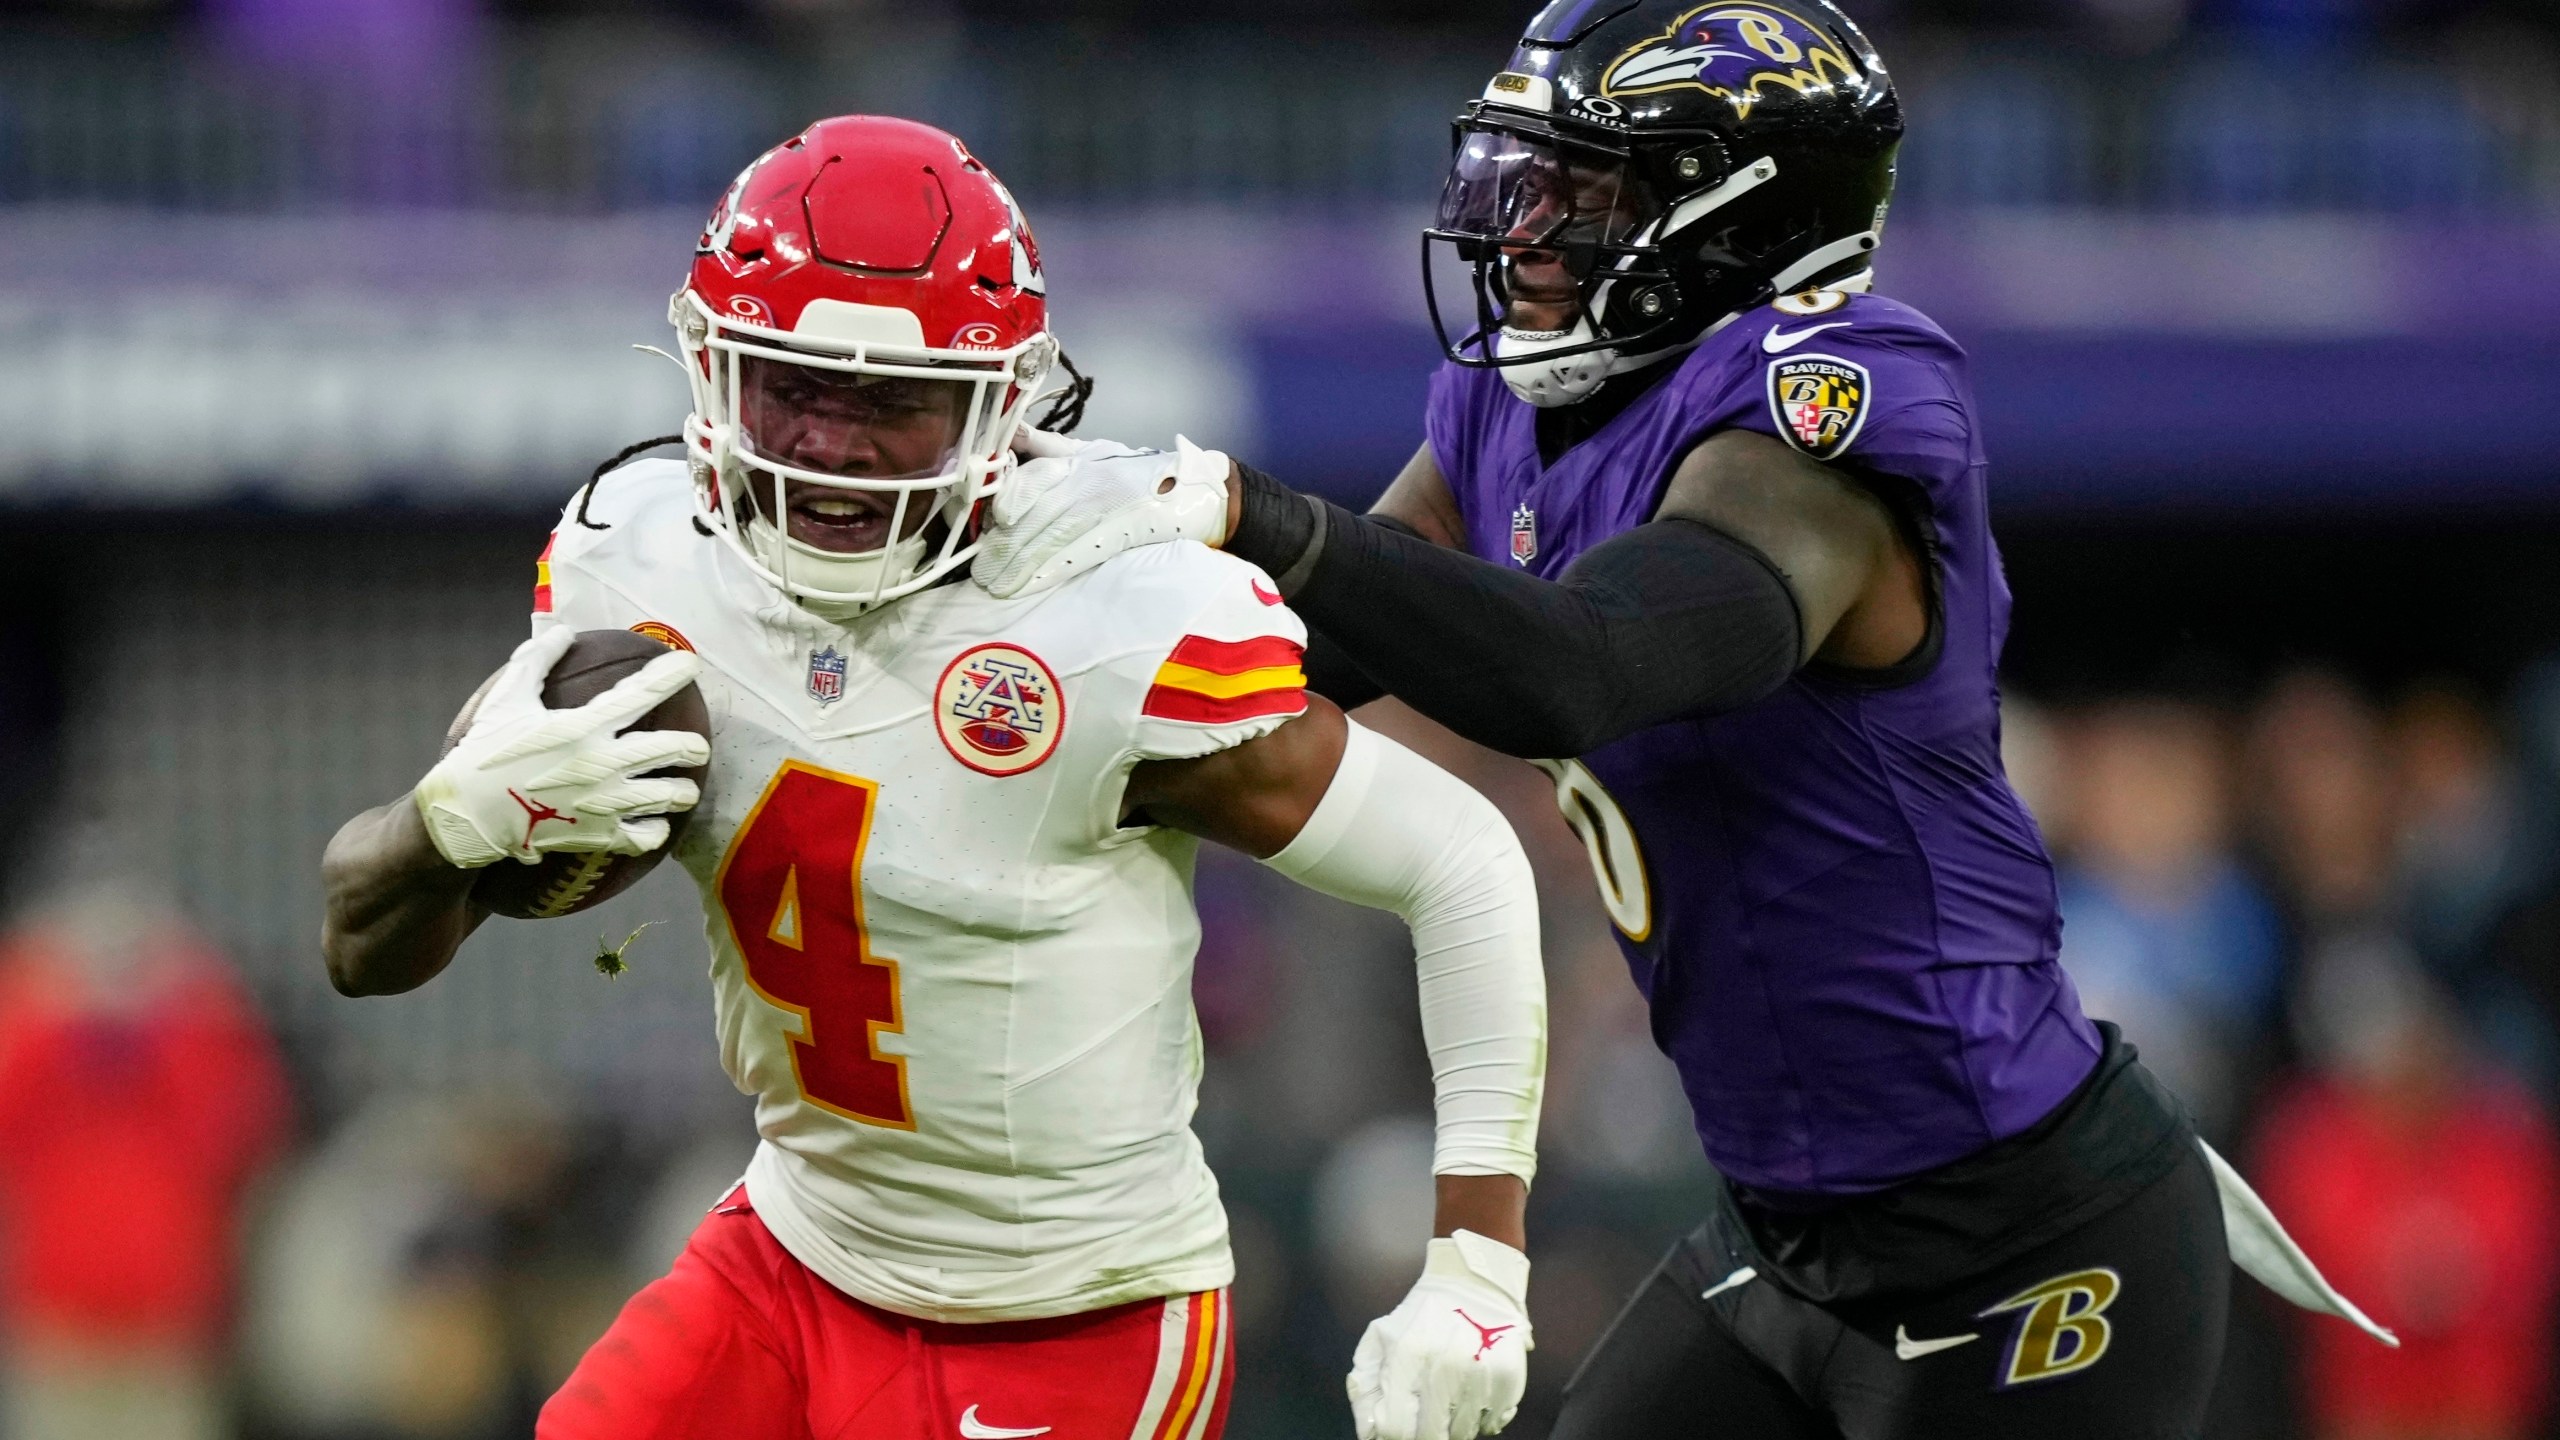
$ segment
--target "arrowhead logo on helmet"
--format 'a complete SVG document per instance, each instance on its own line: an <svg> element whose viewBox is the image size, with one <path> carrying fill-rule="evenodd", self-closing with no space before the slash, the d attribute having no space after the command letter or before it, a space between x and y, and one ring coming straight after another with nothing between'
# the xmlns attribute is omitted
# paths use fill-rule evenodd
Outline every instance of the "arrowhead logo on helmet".
<svg viewBox="0 0 2560 1440"><path fill-rule="evenodd" d="M1045 297L1046 287L1037 243L1014 197L999 183L996 187L1013 219L1011 246L1013 265L1013 284L1029 295Z"/></svg>
<svg viewBox="0 0 2560 1440"><path fill-rule="evenodd" d="M734 181L717 206L705 231L696 248L697 255L711 255L729 248L737 225L738 207L745 188L755 171L755 165L751 164Z"/></svg>

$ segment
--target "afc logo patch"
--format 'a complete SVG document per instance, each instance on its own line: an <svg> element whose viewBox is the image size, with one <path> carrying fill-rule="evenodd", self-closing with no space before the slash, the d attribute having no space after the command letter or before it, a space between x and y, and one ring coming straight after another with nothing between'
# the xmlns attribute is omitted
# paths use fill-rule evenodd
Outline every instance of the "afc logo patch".
<svg viewBox="0 0 2560 1440"><path fill-rule="evenodd" d="M811 654L807 678L807 694L821 706L832 705L844 696L848 667L847 658L831 646Z"/></svg>
<svg viewBox="0 0 2560 1440"><path fill-rule="evenodd" d="M2114 1270L2101 1267L2063 1275L2044 1281L1981 1312L1979 1318L2024 1311L2011 1344L2000 1384L2004 1388L2057 1378L2085 1370L2102 1360L2112 1340L2112 1326L2104 1314L2121 1293L2122 1279Z"/></svg>
<svg viewBox="0 0 2560 1440"><path fill-rule="evenodd" d="M673 627L654 620L645 620L628 627L632 632L657 641L676 651L694 652L695 648L682 634Z"/></svg>
<svg viewBox="0 0 2560 1440"><path fill-rule="evenodd" d="M1025 773L1053 755L1062 736L1066 711L1060 686L1052 670L1034 654L1015 646L990 642L965 651L946 668L937 685L934 700L937 731L948 752L965 767L998 778Z"/></svg>
<svg viewBox="0 0 2560 1440"><path fill-rule="evenodd" d="M1781 435L1816 460L1829 460L1845 452L1857 439L1871 405L1872 383L1867 368L1832 356L1810 355L1774 362L1769 373L1769 400Z"/></svg>
<svg viewBox="0 0 2560 1440"><path fill-rule="evenodd" d="M1511 529L1511 555L1515 562L1524 567L1535 559L1539 549L1536 512L1524 502L1513 512Z"/></svg>

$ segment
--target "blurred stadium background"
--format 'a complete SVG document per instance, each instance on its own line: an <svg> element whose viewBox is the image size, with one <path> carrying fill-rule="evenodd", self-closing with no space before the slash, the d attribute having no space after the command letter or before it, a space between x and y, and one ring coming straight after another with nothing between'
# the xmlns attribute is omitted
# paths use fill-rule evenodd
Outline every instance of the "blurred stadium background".
<svg viewBox="0 0 2560 1440"><path fill-rule="evenodd" d="M567 493L604 454L675 427L680 382L648 355L702 215L743 160L825 112L887 110L954 128L1019 191L1045 244L1061 334L1102 387L1087 432L1162 443L1178 429L1352 502L1372 494L1414 445L1431 347L1414 273L1454 110L1502 59L1528 0L1268 0L1254 7L1076 0L0 0L0 1052L0 1437L522 1437L541 1398L745 1158L750 1117L716 1070L693 896L671 870L588 922L494 926L424 993L355 1003L330 993L317 958L317 853L339 820L411 783L456 705L521 635L533 557ZM1975 355L2019 617L2011 652L2013 767L2068 861L2066 958L2095 1011L2121 1020L2344 1287L2412 1342L2391 1356L2242 1293L2216 1436L2495 1440L2549 1434L2560 1179L2549 1121L2560 1057L2560 7L2547 0L1864 0L1914 120L1882 287L1935 313ZM1198 1125L1230 1194L1240 1253L1238 1439L1349 1433L1340 1380L1354 1337L1407 1283L1427 1221L1428 1090L1397 929L1210 858L1198 996L1212 1054ZM1505 801L1542 863L1556 1032L1546 1166L1535 1200L1537 1370L1517 1435L1540 1436L1573 1360L1698 1202L1695 1141L1542 781L1391 718ZM653 920L619 982L594 972L590 941Z"/></svg>

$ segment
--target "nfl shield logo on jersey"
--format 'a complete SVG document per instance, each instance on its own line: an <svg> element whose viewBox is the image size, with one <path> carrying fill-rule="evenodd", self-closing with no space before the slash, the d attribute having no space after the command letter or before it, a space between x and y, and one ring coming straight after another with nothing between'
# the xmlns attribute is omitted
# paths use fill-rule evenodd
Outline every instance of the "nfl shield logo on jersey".
<svg viewBox="0 0 2560 1440"><path fill-rule="evenodd" d="M1871 384L1869 372L1862 366L1835 357L1814 355L1779 361L1771 367L1769 378L1770 403L1782 436L1818 461L1831 459L1847 450L1858 436L1870 406Z"/></svg>
<svg viewBox="0 0 2560 1440"><path fill-rule="evenodd" d="M830 646L811 655L807 681L807 692L820 705L831 705L842 698L845 688L848 663L846 657Z"/></svg>
<svg viewBox="0 0 2560 1440"><path fill-rule="evenodd" d="M1538 552L1537 519L1535 511L1524 502L1516 509L1512 518L1511 553L1516 563L1525 566L1534 560Z"/></svg>
<svg viewBox="0 0 2560 1440"><path fill-rule="evenodd" d="M998 777L1020 774L1037 766L1054 753L1063 732L1064 702L1055 674L1034 654L1014 646L994 643L976 646L956 658L943 673L936 691L936 722L941 739L954 758L973 771Z"/></svg>

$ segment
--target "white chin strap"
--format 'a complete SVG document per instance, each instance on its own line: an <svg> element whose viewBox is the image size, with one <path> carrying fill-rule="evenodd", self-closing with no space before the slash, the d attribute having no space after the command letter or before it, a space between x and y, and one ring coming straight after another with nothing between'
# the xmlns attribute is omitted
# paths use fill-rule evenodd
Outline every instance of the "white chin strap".
<svg viewBox="0 0 2560 1440"><path fill-rule="evenodd" d="M841 625L903 593L899 587L916 577L928 558L930 522L913 534L873 550L849 553L827 550L789 536L784 528L765 517L759 504L734 532L751 558L777 578L801 608ZM768 472L740 473L744 466L730 470L732 486L756 485L763 496L775 494L776 482ZM931 512L946 502L937 491L915 491L908 499L910 517L917 508Z"/></svg>
<svg viewBox="0 0 2560 1440"><path fill-rule="evenodd" d="M857 553L842 553L825 550L787 536L759 515L747 522L744 538L757 559L776 574L786 576L795 585L840 596L868 596L883 590L892 590L914 576L926 558L927 542L922 532L878 549ZM795 594L793 598L811 612L840 623L885 603L861 599L830 600L816 596Z"/></svg>
<svg viewBox="0 0 2560 1440"><path fill-rule="evenodd" d="M1672 355L1693 349L1731 321L1731 316L1693 340L1632 357L1613 347L1548 360L1528 359L1501 367L1500 373L1517 398L1537 408L1554 408L1579 402L1594 394L1610 377L1640 370ZM1496 345L1496 356L1536 356L1544 351L1588 344L1593 337L1587 314L1569 330L1556 332L1502 331Z"/></svg>
<svg viewBox="0 0 2560 1440"><path fill-rule="evenodd" d="M1595 338L1587 313L1563 331L1526 331L1503 328L1494 347L1503 380L1518 398L1536 408L1551 408L1577 403L1595 393L1618 369L1619 352L1612 347L1548 359L1536 359L1541 353L1587 345Z"/></svg>

